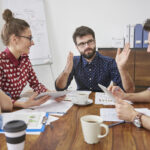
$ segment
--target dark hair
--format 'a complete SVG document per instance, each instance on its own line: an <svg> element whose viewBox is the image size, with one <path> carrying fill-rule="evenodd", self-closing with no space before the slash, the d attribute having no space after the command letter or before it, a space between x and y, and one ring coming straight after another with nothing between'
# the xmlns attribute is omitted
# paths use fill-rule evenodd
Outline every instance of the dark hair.
<svg viewBox="0 0 150 150"><path fill-rule="evenodd" d="M144 30L145 30L149 32L150 32L150 19L147 19L145 23L144 24Z"/></svg>
<svg viewBox="0 0 150 150"><path fill-rule="evenodd" d="M1 37L4 44L4 45L8 46L10 37L12 34L19 35L26 29L30 27L28 23L25 21L21 19L14 18L12 13L11 10L7 9L3 12L2 16L6 23L4 25L1 32Z"/></svg>
<svg viewBox="0 0 150 150"><path fill-rule="evenodd" d="M77 44L76 41L77 36L78 37L82 37L88 35L92 35L95 40L95 35L94 31L90 28L85 26L81 26L77 28L76 29L73 35L73 40L75 44Z"/></svg>

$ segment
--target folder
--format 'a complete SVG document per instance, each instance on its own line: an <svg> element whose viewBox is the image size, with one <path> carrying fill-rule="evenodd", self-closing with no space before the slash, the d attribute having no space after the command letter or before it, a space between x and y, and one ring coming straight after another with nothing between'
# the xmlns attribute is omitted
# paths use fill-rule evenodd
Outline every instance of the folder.
<svg viewBox="0 0 150 150"><path fill-rule="evenodd" d="M143 48L147 48L148 46L148 32L144 30L143 31Z"/></svg>
<svg viewBox="0 0 150 150"><path fill-rule="evenodd" d="M130 48L134 48L134 25L130 25Z"/></svg>
<svg viewBox="0 0 150 150"><path fill-rule="evenodd" d="M135 35L134 33L134 48L142 48L142 38L143 30L143 26L140 24L136 24L134 31Z"/></svg>
<svg viewBox="0 0 150 150"><path fill-rule="evenodd" d="M27 134L29 132L43 132L45 130L45 126L49 115L49 113L45 112L31 112L17 113L13 112L15 113L2 113L3 121L3 125L1 130L0 128L0 133L4 133L4 132L3 128L5 124L9 121L16 120L22 120L27 124L27 128L26 130Z"/></svg>
<svg viewBox="0 0 150 150"><path fill-rule="evenodd" d="M126 25L125 27L124 34L124 44L129 43L130 43L130 25Z"/></svg>

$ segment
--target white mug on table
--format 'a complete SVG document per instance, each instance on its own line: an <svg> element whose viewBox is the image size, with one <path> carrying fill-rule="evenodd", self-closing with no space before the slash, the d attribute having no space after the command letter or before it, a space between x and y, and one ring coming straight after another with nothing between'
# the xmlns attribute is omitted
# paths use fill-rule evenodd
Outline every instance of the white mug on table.
<svg viewBox="0 0 150 150"><path fill-rule="evenodd" d="M109 133L109 129L107 125L105 124L103 124L103 120L100 116L92 115L88 115L84 116L80 118L82 129L85 142L89 144L94 144L99 142L101 138L105 137ZM101 132L101 127L105 128L105 132L106 130L105 134L102 135Z"/></svg>

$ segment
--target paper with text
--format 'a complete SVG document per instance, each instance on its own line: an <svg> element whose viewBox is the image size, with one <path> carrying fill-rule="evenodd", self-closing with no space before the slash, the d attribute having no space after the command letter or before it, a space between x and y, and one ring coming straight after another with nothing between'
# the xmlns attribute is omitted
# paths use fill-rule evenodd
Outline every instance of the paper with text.
<svg viewBox="0 0 150 150"><path fill-rule="evenodd" d="M121 120L117 117L117 113L115 109L116 108L101 108L100 111L100 115L103 119L105 121L113 121L118 122L123 121ZM136 108L135 110L142 113L147 115L150 116L150 110L146 108Z"/></svg>

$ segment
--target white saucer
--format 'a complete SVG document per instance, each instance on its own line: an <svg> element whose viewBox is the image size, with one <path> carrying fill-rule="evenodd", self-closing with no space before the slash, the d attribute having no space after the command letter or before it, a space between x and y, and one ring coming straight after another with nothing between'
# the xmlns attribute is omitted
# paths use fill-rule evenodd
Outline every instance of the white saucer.
<svg viewBox="0 0 150 150"><path fill-rule="evenodd" d="M84 104L80 103L79 104L80 100L75 102L71 102L76 105L83 106L89 105L93 103L93 100L92 99L88 99L86 103Z"/></svg>

